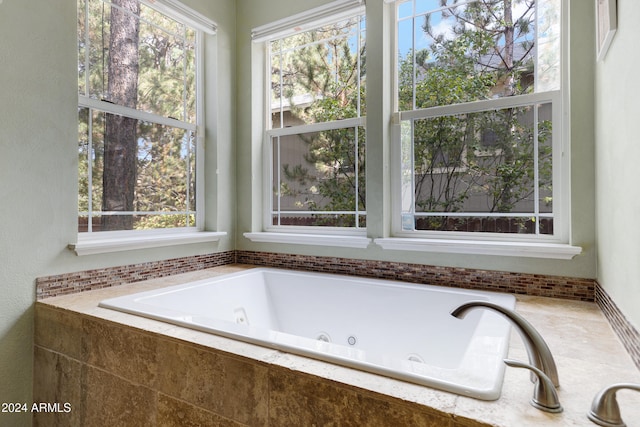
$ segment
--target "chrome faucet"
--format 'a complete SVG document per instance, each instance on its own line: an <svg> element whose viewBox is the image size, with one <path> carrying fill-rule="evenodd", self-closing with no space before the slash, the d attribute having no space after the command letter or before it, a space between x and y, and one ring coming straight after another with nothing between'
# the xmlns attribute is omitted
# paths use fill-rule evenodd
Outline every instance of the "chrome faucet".
<svg viewBox="0 0 640 427"><path fill-rule="evenodd" d="M527 321L520 315L514 311L501 306L497 304L485 301L471 301L463 304L451 311L451 315L458 318L464 318L468 311L475 308L486 308L497 312L503 315L515 325L524 342L529 358L529 364L538 369L548 377L556 388L559 387L559 383L558 374L555 362L547 344L537 330ZM531 378L535 380L536 376Z"/></svg>
<svg viewBox="0 0 640 427"><path fill-rule="evenodd" d="M640 391L640 384L622 383L614 384L601 390L595 397L592 403L591 408L587 415L591 421L601 426L610 427L622 427L626 426L621 417L619 406L615 394L619 389L630 389Z"/></svg>

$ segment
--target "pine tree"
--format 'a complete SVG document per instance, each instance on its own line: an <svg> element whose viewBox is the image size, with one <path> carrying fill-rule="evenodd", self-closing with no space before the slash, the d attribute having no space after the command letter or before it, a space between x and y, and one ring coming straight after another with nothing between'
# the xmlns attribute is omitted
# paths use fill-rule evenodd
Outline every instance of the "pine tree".
<svg viewBox="0 0 640 427"><path fill-rule="evenodd" d="M111 19L109 45L107 101L120 105L136 109L138 94L138 42L140 5L138 0L113 0L111 11ZM105 127L102 211L133 211L136 180L136 172L137 146L136 135L137 119L107 113ZM102 230L127 230L133 228L133 215L103 215L102 220Z"/></svg>

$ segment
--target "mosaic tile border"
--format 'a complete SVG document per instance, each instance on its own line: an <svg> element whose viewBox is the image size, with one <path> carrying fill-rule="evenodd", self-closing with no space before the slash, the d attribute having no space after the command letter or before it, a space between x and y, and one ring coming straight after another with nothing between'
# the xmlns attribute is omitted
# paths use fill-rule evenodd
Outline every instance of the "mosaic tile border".
<svg viewBox="0 0 640 427"><path fill-rule="evenodd" d="M332 257L319 257L302 255L262 252L237 251L236 262L247 264L310 271L315 271L360 276L461 288L485 290L586 301L595 301L595 281L591 279L531 274L449 267L443 267L385 261L351 259Z"/></svg>
<svg viewBox="0 0 640 427"><path fill-rule="evenodd" d="M628 321L607 293L595 280L579 278L450 267L444 267L385 261L312 256L266 252L238 251L229 251L218 253L186 257L49 276L36 279L36 300L167 276L235 263L359 276L462 288L504 292L593 302L597 303L636 365L640 370L640 333Z"/></svg>
<svg viewBox="0 0 640 427"><path fill-rule="evenodd" d="M596 283L596 302L612 327L612 328L617 335L638 369L640 369L640 333L627 319L604 289L600 285Z"/></svg>
<svg viewBox="0 0 640 427"><path fill-rule="evenodd" d="M235 251L228 251L219 253L200 255L121 266L82 271L38 278L36 280L36 299L39 300L51 297L69 294L123 284L136 282L204 269L223 265L235 263Z"/></svg>
<svg viewBox="0 0 640 427"><path fill-rule="evenodd" d="M434 266L385 261L365 260L331 257L324 257L266 252L236 251L225 252L83 271L36 278L36 299L40 299L151 279L235 263L342 274L471 289L475 289L587 301L595 301L595 280L589 279L462 268Z"/></svg>

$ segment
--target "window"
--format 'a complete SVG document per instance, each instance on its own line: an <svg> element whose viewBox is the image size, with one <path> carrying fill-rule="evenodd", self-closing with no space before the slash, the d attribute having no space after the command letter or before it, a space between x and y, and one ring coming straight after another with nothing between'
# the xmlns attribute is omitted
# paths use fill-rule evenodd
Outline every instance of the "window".
<svg viewBox="0 0 640 427"><path fill-rule="evenodd" d="M203 139L202 94L202 73L199 56L204 32L214 34L215 24L172 0L159 0L152 2L133 0L78 0L79 174L79 207L78 230L86 233L150 229L201 229L202 203L200 153Z"/></svg>
<svg viewBox="0 0 640 427"><path fill-rule="evenodd" d="M366 226L365 193L365 107L364 103L365 87L365 22L362 7L347 6L339 15L327 8L329 15L322 21L305 24L305 29L266 37L268 67L266 79L269 83L267 101L268 119L265 135L268 176L265 180L265 229L273 231L294 230L300 231L361 230ZM299 27L292 20L288 20L287 27ZM315 16L311 11L305 16Z"/></svg>
<svg viewBox="0 0 640 427"><path fill-rule="evenodd" d="M414 237L440 236L465 238L516 239L568 241L566 211L561 170L567 168L561 152L563 100L561 78L561 0L529 0L515 1L493 0L474 1L407 0L396 2L397 33L396 38L396 101L398 120L395 145L397 158L394 224L395 235Z"/></svg>

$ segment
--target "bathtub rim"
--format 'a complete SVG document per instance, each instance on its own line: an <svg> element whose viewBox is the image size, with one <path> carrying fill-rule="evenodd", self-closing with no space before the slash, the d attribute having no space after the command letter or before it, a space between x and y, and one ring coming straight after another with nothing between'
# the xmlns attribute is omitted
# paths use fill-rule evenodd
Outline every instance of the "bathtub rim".
<svg viewBox="0 0 640 427"><path fill-rule="evenodd" d="M499 352L501 356L490 355L494 360L487 370L482 371L482 378L475 378L471 366L476 357L485 355L471 352L468 348L459 369L436 368L443 376L474 377L476 385L440 378L418 376L406 372L406 366L418 363L398 359L400 367L390 368L381 363L377 363L377 357L367 356L374 361L356 361L342 354L346 346L333 343L322 343L323 347L329 347L330 353L312 349L318 344L317 340L262 328L248 327L253 335L247 335L245 326L221 320L208 321L183 321L178 318L170 319L165 316L142 312L136 308L117 306L120 301L136 301L154 294L167 294L184 289L189 289L241 276L259 274L266 272L293 275L310 275L350 280L378 285L424 290L432 289L449 293L471 294L496 298L511 309L515 308L516 299L514 295L491 291L455 288L426 284L419 284L392 280L340 274L314 272L267 267L255 267L244 270L173 285L153 290L137 292L101 300L98 305L101 308L112 310L230 339L255 345L265 348L325 362L419 385L476 399L490 401L497 400L501 395L506 367L502 361L509 351L511 326L503 317L491 312L483 311L481 315L484 321L479 324L473 339L481 341L486 337L484 328L497 328L502 331ZM168 315L184 314L174 310ZM493 384L481 386L476 384L488 382Z"/></svg>

